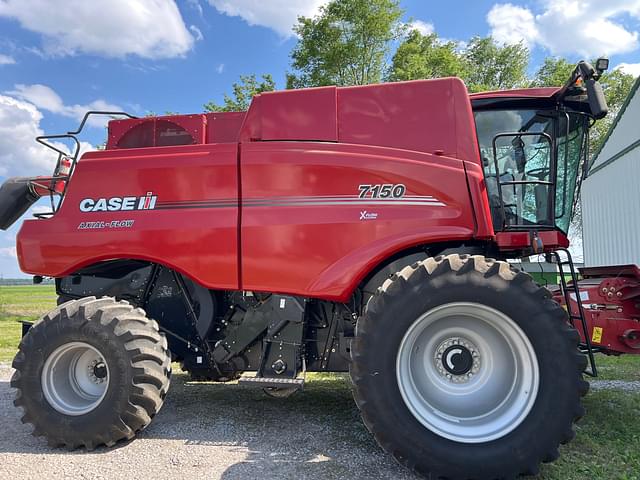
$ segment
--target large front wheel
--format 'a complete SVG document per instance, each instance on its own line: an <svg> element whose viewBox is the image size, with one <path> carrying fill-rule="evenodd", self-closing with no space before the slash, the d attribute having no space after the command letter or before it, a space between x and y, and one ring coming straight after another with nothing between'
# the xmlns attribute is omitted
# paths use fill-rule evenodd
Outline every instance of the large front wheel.
<svg viewBox="0 0 640 480"><path fill-rule="evenodd" d="M587 391L587 384L581 379L586 360L577 350L578 334L567 324L565 312L551 299L547 290L536 286L528 275L513 269L507 264L478 256L451 255L430 259L406 268L387 281L371 301L364 316L358 320L351 372L357 402L365 422L382 447L402 463L418 473L435 478L476 479L510 478L537 472L539 463L556 459L558 445L573 438L572 423L583 414L580 398Z"/></svg>
<svg viewBox="0 0 640 480"><path fill-rule="evenodd" d="M34 324L23 338L13 364L15 371L10 385L17 390L14 403L25 411L21 421L34 425L33 435L45 437L51 446L84 447L91 449L103 444L110 446L123 439L131 439L139 431L146 427L162 406L170 381L170 356L166 340L155 321L147 318L143 310L135 308L126 302L107 297L101 298L87 297L65 302Z"/></svg>

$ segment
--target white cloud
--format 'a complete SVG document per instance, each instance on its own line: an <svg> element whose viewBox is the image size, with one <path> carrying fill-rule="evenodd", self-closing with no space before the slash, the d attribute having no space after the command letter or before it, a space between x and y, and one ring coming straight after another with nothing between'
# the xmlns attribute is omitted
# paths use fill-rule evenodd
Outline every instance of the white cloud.
<svg viewBox="0 0 640 480"><path fill-rule="evenodd" d="M565 55L578 54L588 58L600 55L610 55L631 52L639 47L639 34L620 21L621 16L628 15L640 18L640 0L583 0L577 4L574 0L542 0L543 11L536 15L529 9L508 4L495 4L486 17L491 29L491 33L498 41L507 42L523 40L531 46L538 45L548 50L555 55Z"/></svg>
<svg viewBox="0 0 640 480"><path fill-rule="evenodd" d="M220 12L229 16L239 16L251 26L257 25L269 28L286 38L294 35L292 28L296 23L298 16L312 16L317 13L319 7L329 1L327 0L208 0L208 2Z"/></svg>
<svg viewBox="0 0 640 480"><path fill-rule="evenodd" d="M55 166L56 157L52 152L34 141L35 136L44 134L39 125L43 115L34 105L8 96L0 95L0 176L11 176L37 174L49 174Z"/></svg>
<svg viewBox="0 0 640 480"><path fill-rule="evenodd" d="M48 55L73 55L79 53L95 54L110 57L121 57L132 55L148 58L170 58L184 55L193 47L194 39L185 25L179 10L174 0L110 0L99 5L94 2L83 0L1 0L0 5L0 17L14 18L24 28L44 36L42 49Z"/></svg>
<svg viewBox="0 0 640 480"><path fill-rule="evenodd" d="M199 17L203 19L204 15L203 9L199 1L200 0L187 0L187 4L198 12Z"/></svg>
<svg viewBox="0 0 640 480"><path fill-rule="evenodd" d="M408 27L413 30L417 30L420 34L425 36L434 33L435 29L432 23L425 22L421 20L415 20L407 24Z"/></svg>
<svg viewBox="0 0 640 480"><path fill-rule="evenodd" d="M216 72L219 74L222 74L225 68L225 64L224 63L220 63L216 68Z"/></svg>
<svg viewBox="0 0 640 480"><path fill-rule="evenodd" d="M0 94L0 176L17 176L48 175L52 173L58 156L53 152L35 141L35 137L45 134L40 126L42 114L35 105L24 100ZM85 142L81 142L80 155L89 150L93 150L92 146ZM66 151L70 151L64 143L51 142L57 147Z"/></svg>
<svg viewBox="0 0 640 480"><path fill-rule="evenodd" d="M498 43L513 44L523 41L526 45L530 45L535 41L538 34L534 16L530 10L510 4L497 4L492 7L487 16L487 20L492 29L491 35Z"/></svg>
<svg viewBox="0 0 640 480"><path fill-rule="evenodd" d="M629 63L621 63L614 68L618 69L625 73L633 75L635 77L639 77L640 75L640 63L631 64Z"/></svg>
<svg viewBox="0 0 640 480"><path fill-rule="evenodd" d="M86 112L90 110L116 111L120 111L123 109L117 105L109 103L102 99L98 99L86 104L65 105L62 99L54 90L47 86L39 84L29 85L17 84L12 91L4 92L21 100L29 102L39 108L57 114L72 118L80 121ZM97 127L103 127L109 119L103 116L91 116L88 121L89 125Z"/></svg>
<svg viewBox="0 0 640 480"><path fill-rule="evenodd" d="M14 58L10 56L2 54L0 54L0 65L6 65L15 64L16 62Z"/></svg>
<svg viewBox="0 0 640 480"><path fill-rule="evenodd" d="M195 38L195 41L200 41L204 39L204 37L200 29L194 25L190 25L189 29L193 34Z"/></svg>
<svg viewBox="0 0 640 480"><path fill-rule="evenodd" d="M16 247L0 247L0 257L17 258L17 256Z"/></svg>

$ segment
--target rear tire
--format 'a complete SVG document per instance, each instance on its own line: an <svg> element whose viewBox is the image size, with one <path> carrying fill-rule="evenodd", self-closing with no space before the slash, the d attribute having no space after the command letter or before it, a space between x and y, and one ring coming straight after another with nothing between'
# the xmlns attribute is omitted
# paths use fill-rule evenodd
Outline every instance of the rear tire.
<svg viewBox="0 0 640 480"><path fill-rule="evenodd" d="M354 396L365 423L383 449L413 471L429 478L464 479L514 478L522 474L536 474L541 463L558 458L558 446L574 438L572 424L585 413L580 401L589 386L581 377L587 360L577 349L579 335L567 322L565 311L551 299L548 291L536 285L529 275L514 269L507 263L475 256L453 254L424 260L404 269L385 282L369 303L366 312L358 321L352 348L351 378L354 385Z"/></svg>
<svg viewBox="0 0 640 480"><path fill-rule="evenodd" d="M15 371L10 385L17 390L14 404L25 411L21 422L33 424L33 436L45 436L50 446L65 446L71 449L83 446L90 450L102 444L111 446L120 440L133 438L135 434L146 427L161 408L170 383L171 364L166 339L159 331L157 322L147 318L143 310L135 308L126 302L107 297L102 298L89 297L65 302L34 324L23 338L13 364Z"/></svg>

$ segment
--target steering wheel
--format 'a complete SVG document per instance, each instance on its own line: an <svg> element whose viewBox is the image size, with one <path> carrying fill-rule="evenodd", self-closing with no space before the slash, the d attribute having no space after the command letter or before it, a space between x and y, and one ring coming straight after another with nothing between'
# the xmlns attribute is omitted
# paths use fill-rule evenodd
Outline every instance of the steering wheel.
<svg viewBox="0 0 640 480"><path fill-rule="evenodd" d="M535 168L525 172L526 175L534 177L538 179L539 180L541 180L550 173L550 169L548 168L542 167L540 168Z"/></svg>

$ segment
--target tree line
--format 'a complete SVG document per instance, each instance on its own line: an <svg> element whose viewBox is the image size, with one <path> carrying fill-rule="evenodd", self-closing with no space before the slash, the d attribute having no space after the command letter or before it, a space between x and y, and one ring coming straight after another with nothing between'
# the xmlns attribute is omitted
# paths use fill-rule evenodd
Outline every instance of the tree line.
<svg viewBox="0 0 640 480"><path fill-rule="evenodd" d="M500 44L490 37L474 37L465 42L442 39L435 33L422 33L401 20L404 14L398 0L333 0L320 8L315 17L299 17L294 29L298 40L290 53L291 71L286 73L286 85L287 89L332 85L343 86L455 76L462 78L470 92L542 86L560 86L566 82L575 64L562 57L547 57L536 70L532 78L527 74L530 62L530 51L524 43ZM270 74L264 74L259 78L254 74L241 76L232 86L232 94L225 94L222 104L210 102L203 107L208 111L242 111L247 109L254 95L276 89L275 82ZM634 81L634 77L617 69L604 73L601 81L611 113L605 120L596 123L591 141L593 152L599 147L609 126L626 97Z"/></svg>

